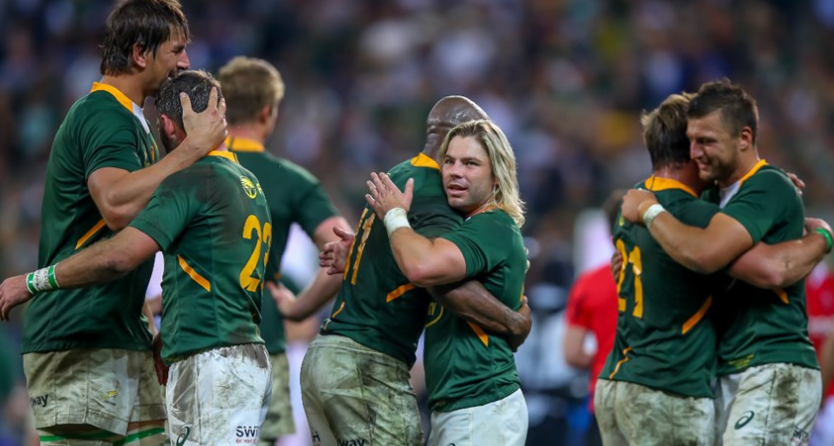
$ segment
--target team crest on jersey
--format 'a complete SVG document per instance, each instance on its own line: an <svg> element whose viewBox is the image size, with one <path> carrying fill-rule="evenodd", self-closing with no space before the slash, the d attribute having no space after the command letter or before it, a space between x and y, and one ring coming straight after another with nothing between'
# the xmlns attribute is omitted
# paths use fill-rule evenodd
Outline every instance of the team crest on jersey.
<svg viewBox="0 0 834 446"><path fill-rule="evenodd" d="M248 178L244 176L240 177L241 184L247 196L252 199L256 198L260 189L259 183L257 186Z"/></svg>

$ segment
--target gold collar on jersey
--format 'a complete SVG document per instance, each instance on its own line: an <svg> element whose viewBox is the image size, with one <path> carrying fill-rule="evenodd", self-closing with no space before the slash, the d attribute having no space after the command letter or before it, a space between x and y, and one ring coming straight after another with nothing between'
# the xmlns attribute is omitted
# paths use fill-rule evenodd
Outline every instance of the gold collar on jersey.
<svg viewBox="0 0 834 446"><path fill-rule="evenodd" d="M263 144L255 140L241 137L234 137L230 136L225 139L225 144L229 150L237 152L263 152L265 149Z"/></svg>

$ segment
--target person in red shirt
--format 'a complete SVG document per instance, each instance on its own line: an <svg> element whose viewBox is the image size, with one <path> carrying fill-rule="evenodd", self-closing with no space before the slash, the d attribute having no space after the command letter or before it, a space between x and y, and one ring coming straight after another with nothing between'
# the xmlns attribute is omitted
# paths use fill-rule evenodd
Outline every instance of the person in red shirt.
<svg viewBox="0 0 834 446"><path fill-rule="evenodd" d="M809 337L813 343L821 364L823 363L823 347L827 338L834 335L834 276L823 261L812 272L806 279L806 308L809 319L808 328ZM823 403L816 419L815 425L810 438L809 446L829 446L834 445L834 382L823 382L827 387L827 392L823 397Z"/></svg>
<svg viewBox="0 0 834 446"><path fill-rule="evenodd" d="M590 369L589 389L590 397L588 408L593 415L593 394L597 379L613 346L616 330L618 313L617 304L617 291L609 263L605 263L579 276L572 287L568 299L566 314L567 327L563 341L563 348L566 362L575 368ZM615 190L603 206L609 220L609 228L613 228L619 208L619 204L625 192L624 190ZM601 444L595 418L588 432L588 445ZM584 348L586 337L592 334L596 338L597 348L596 352L587 352Z"/></svg>

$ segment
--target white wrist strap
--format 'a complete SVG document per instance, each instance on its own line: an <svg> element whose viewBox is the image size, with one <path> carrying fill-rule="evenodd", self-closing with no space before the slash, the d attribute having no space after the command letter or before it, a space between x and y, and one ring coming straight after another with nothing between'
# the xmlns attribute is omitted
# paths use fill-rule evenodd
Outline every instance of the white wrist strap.
<svg viewBox="0 0 834 446"><path fill-rule="evenodd" d="M664 207L657 202L649 207L646 211L643 216L643 222L646 228L650 229L651 224L658 215L666 211Z"/></svg>
<svg viewBox="0 0 834 446"><path fill-rule="evenodd" d="M407 218L407 211L399 206L388 211L385 215L383 222L389 237L397 230L404 227L411 228Z"/></svg>

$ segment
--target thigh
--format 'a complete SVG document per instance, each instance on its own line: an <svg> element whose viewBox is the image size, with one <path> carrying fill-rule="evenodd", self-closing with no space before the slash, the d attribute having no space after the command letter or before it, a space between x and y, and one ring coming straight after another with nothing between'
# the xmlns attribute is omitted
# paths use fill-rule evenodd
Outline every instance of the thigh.
<svg viewBox="0 0 834 446"><path fill-rule="evenodd" d="M24 366L36 427L59 436L68 433L97 429L125 436L137 396L136 378L130 375L130 351L107 349L84 349L58 352L24 354Z"/></svg>
<svg viewBox="0 0 834 446"><path fill-rule="evenodd" d="M599 379L596 384L594 396L594 409L597 421L602 444L606 446L628 446L626 439L621 431L617 421L615 410L617 398L616 392L618 382L601 379Z"/></svg>
<svg viewBox="0 0 834 446"><path fill-rule="evenodd" d="M259 344L247 344L231 347L224 347L194 355L172 365L170 371L166 401L169 414L169 437L172 443L179 445L257 444L260 431L271 391L271 373L265 348Z"/></svg>
<svg viewBox="0 0 834 446"><path fill-rule="evenodd" d="M615 407L615 414L618 426L629 444L649 446L686 445L712 446L714 437L714 402L707 398L694 398L675 395L633 383L619 382Z"/></svg>
<svg viewBox="0 0 834 446"><path fill-rule="evenodd" d="M270 361L272 368L272 377L273 389L271 401L264 423L261 430L261 437L264 439L275 440L282 436L293 434L295 430L293 419L292 407L290 401L289 378L289 367L286 354L282 354L270 355Z"/></svg>
<svg viewBox="0 0 834 446"><path fill-rule="evenodd" d="M302 366L302 392L312 436L324 436L329 431L337 442L344 444L363 444L371 446L404 445L422 445L422 435L416 398L408 381L408 373L404 364L388 356L364 347L346 338L334 336L324 336L317 339L308 351Z"/></svg>
<svg viewBox="0 0 834 446"><path fill-rule="evenodd" d="M130 381L136 385L136 397L132 410L130 422L147 424L149 422L156 421L160 424L166 419L164 387L159 384L156 374L154 361L152 352L129 352L129 369Z"/></svg>
<svg viewBox="0 0 834 446"><path fill-rule="evenodd" d="M739 385L730 405L726 428L723 434L723 442L724 446L771 444L807 445L821 395L821 388L819 371L787 364L769 364L747 369L737 376Z"/></svg>

